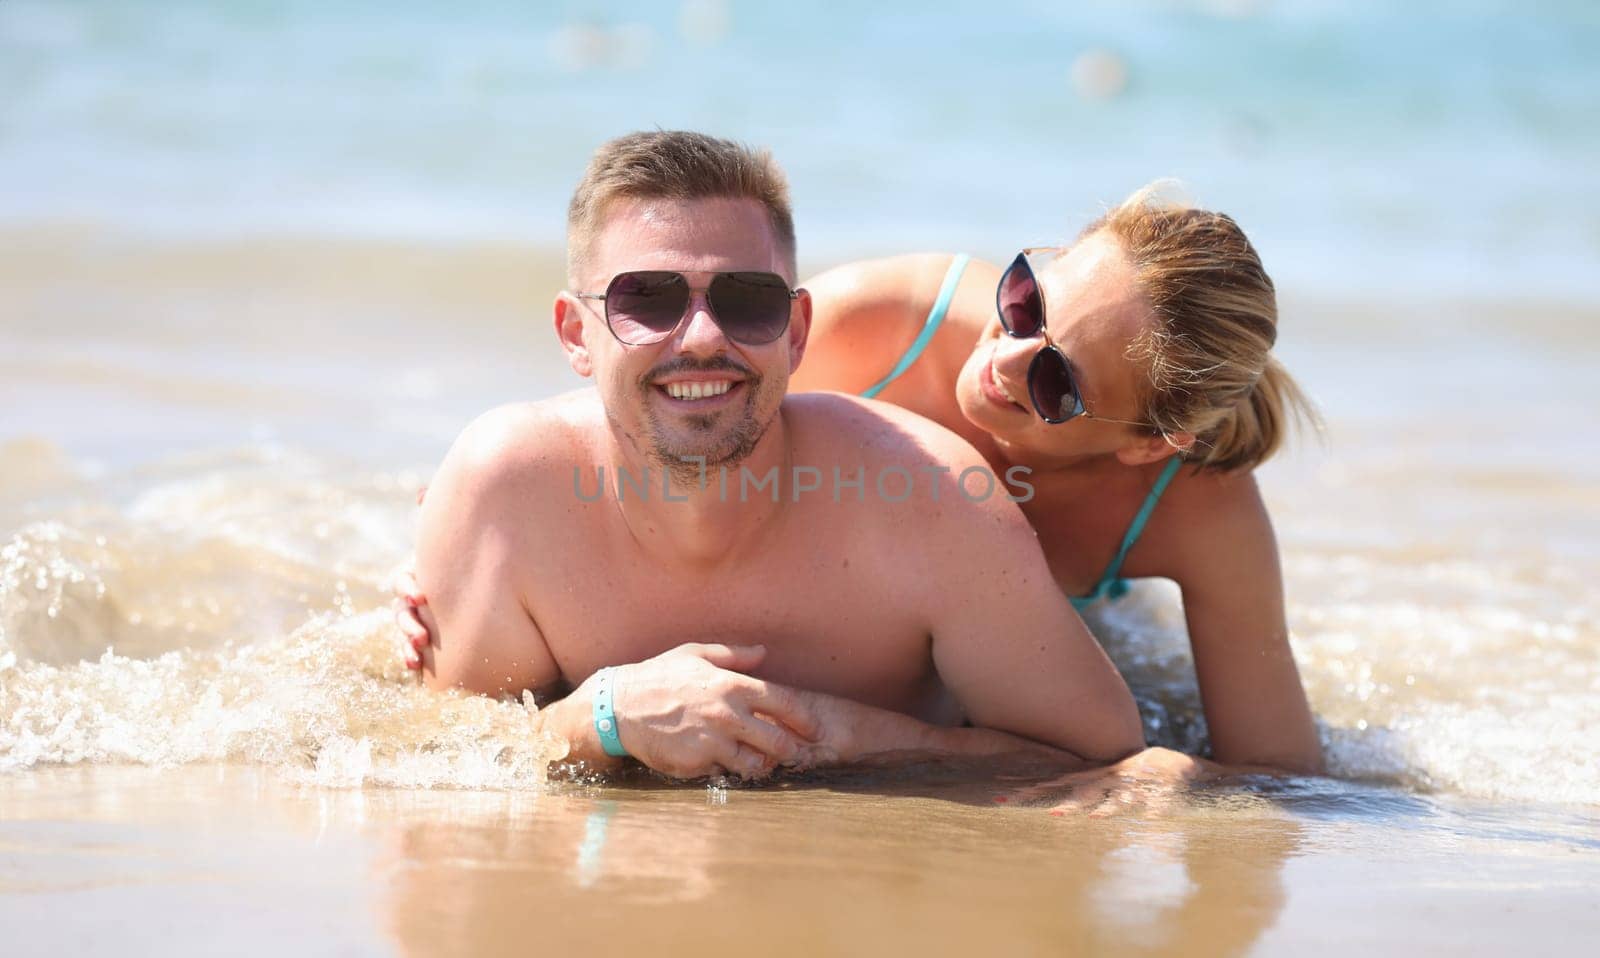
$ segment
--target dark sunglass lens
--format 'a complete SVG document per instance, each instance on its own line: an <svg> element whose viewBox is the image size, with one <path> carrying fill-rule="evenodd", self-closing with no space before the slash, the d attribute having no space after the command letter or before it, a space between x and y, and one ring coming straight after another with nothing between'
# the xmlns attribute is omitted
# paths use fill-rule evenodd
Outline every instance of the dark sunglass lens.
<svg viewBox="0 0 1600 958"><path fill-rule="evenodd" d="M1056 349L1047 347L1037 354L1030 365L1028 380L1029 394L1036 410L1046 422L1056 424L1065 422L1078 412L1078 398L1074 380L1065 357Z"/></svg>
<svg viewBox="0 0 1600 958"><path fill-rule="evenodd" d="M720 327L731 340L747 345L761 345L775 340L786 330L790 316L790 287L780 275L763 272L734 272L718 274L710 283L708 293L709 303Z"/></svg>
<svg viewBox="0 0 1600 958"><path fill-rule="evenodd" d="M618 274L609 285L606 295L606 317L613 332L622 342L638 345L658 341L676 327L688 304L689 294L687 283L679 273L667 271L636 271Z"/></svg>
<svg viewBox="0 0 1600 958"><path fill-rule="evenodd" d="M1019 255L1003 275L998 286L997 306L1002 323L1008 333L1015 337L1025 338L1037 335L1043 326L1043 310L1042 299L1033 274L1023 256Z"/></svg>

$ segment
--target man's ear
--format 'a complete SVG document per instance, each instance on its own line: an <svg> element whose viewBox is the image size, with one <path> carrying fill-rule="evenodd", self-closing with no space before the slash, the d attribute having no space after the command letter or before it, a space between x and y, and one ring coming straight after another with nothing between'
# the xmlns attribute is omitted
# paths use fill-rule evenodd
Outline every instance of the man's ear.
<svg viewBox="0 0 1600 958"><path fill-rule="evenodd" d="M557 295L553 305L553 315L555 330L568 359L570 367L580 376L587 378L592 375L592 360L585 340L584 307L568 293L563 292Z"/></svg>
<svg viewBox="0 0 1600 958"><path fill-rule="evenodd" d="M1176 451L1187 454L1195 444L1195 435L1187 432L1179 432L1170 434L1146 435L1139 436L1117 450L1116 455L1119 461L1126 465L1133 466L1141 465L1165 459Z"/></svg>
<svg viewBox="0 0 1600 958"><path fill-rule="evenodd" d="M797 296L791 303L791 316L787 336L790 353L790 376L798 369L806 350L813 313L813 304L810 293L804 289L796 289Z"/></svg>

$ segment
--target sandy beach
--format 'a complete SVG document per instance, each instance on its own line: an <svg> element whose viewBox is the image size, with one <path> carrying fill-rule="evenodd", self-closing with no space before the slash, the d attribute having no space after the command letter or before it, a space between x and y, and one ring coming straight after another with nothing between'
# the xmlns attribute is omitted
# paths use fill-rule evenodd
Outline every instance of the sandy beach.
<svg viewBox="0 0 1600 958"><path fill-rule="evenodd" d="M1586 3L1133 2L997 9L904 1L807 9L728 3L451 6L5 0L0 13L0 346L0 950L7 958L87 953L376 955L601 954L1438 955L1581 954L1600 931L1600 452L1586 433L1600 417L1600 198L1589 170L1600 151L1600 22ZM1230 777L1171 796L1145 791L1107 817L1052 813L1072 795L1031 768L940 765L803 775L760 786L547 780L561 744L537 737L523 704L425 691L401 664L385 583L412 550L417 495L462 427L486 409L578 388L550 330L567 196L591 149L619 132L697 128L771 147L792 178L804 275L859 256L946 249L1005 263L1021 245L1064 241L1118 197L1168 175L1244 225L1278 286L1278 353L1326 418L1257 473L1280 543L1292 645L1328 760L1329 778ZM1151 580L1086 616L1134 691L1149 742L1200 753L1209 745L1176 586Z"/></svg>

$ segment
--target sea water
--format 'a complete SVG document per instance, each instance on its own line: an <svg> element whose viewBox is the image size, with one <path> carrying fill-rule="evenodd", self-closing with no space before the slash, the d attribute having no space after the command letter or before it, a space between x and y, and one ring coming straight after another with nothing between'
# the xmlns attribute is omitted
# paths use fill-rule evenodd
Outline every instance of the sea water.
<svg viewBox="0 0 1600 958"><path fill-rule="evenodd" d="M1248 949L1310 951L1342 939L1381 949L1424 928L1442 950L1492 951L1592 928L1600 767L1600 448L1590 440L1600 348L1600 196L1587 172L1600 144L1600 17L1591 4L1224 2L943 5L602 4L88 3L0 0L0 801L0 918L30 921L24 953L57 953L71 915L94 943L156 906L179 910L198 873L230 876L209 899L217 923L166 930L182 951L290 940L296 914L380 952L390 938L428 953L522 936L518 909L535 900L555 942L574 919L605 920L593 889L685 950L794 923L795 952L881 938L886 906L903 944ZM859 255L948 248L1003 261L1020 245L1069 237L1101 208L1155 176L1180 176L1198 200L1233 213L1255 240L1282 293L1280 353L1327 419L1260 472L1281 544L1294 649L1335 779L1237 782L1104 831L1045 815L1052 799L1000 808L1006 781L927 768L746 789L551 786L542 771L560 745L536 737L523 705L423 691L400 664L384 580L411 550L415 495L461 426L487 407L577 386L549 334L566 197L588 153L606 136L651 126L700 128L771 147L793 179L803 258L813 269ZM1150 741L1196 751L1207 745L1175 588L1144 582L1126 602L1090 611L1091 623L1135 688ZM1007 924L950 923L976 901ZM375 936L369 890L396 906Z"/></svg>

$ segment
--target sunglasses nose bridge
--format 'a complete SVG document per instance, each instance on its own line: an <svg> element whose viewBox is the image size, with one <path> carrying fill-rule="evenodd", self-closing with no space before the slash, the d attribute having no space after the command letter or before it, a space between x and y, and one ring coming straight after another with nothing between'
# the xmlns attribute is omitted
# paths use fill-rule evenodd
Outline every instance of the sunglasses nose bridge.
<svg viewBox="0 0 1600 958"><path fill-rule="evenodd" d="M712 308L707 289L690 290L689 297L674 336L683 350L689 352L717 352L727 349L727 338Z"/></svg>

